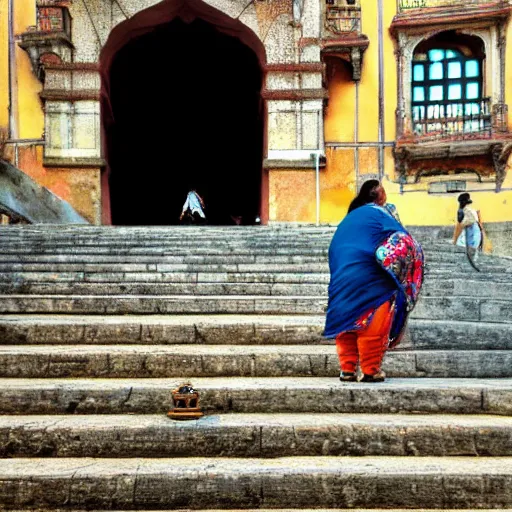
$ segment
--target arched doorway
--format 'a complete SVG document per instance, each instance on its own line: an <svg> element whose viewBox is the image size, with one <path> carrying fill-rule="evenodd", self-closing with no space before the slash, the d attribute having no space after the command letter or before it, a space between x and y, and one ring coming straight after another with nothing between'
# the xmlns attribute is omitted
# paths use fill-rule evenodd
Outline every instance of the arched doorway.
<svg viewBox="0 0 512 512"><path fill-rule="evenodd" d="M188 190L195 188L205 200L209 222L213 224L233 224L232 217L242 217L244 223L250 224L261 214L262 166L264 146L264 111L261 93L264 75L264 50L261 43L249 28L199 0L165 1L138 14L114 30L102 53L101 61L102 81L102 114L104 141L108 170L103 181L104 221L119 225L171 225L177 223Z"/></svg>

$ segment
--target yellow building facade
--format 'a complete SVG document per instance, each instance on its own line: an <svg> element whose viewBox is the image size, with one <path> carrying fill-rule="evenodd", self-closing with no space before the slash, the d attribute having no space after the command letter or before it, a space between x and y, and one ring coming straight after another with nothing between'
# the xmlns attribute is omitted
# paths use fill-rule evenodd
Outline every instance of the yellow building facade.
<svg viewBox="0 0 512 512"><path fill-rule="evenodd" d="M262 149L247 157L258 176L249 183L257 192L255 213L266 222L337 223L345 215L348 205L366 178L381 178L391 201L407 225L451 225L454 221L458 193L468 191L486 222L512 222L512 175L510 168L512 119L507 115L512 77L512 27L509 21L511 6L508 1L448 0L256 0L252 3L219 1L206 8L197 0L169 15L169 23L180 17L188 28L197 19L238 41L258 57L253 67L261 70L258 90ZM114 150L107 151L105 103L115 103L113 67L104 67L109 47L121 53L148 19L147 12L158 7L155 2L52 1L46 0L0 0L0 126L7 135L3 157L67 202L92 223L116 223L109 210L121 201L111 196L114 184L108 185L109 168L114 168ZM244 167L243 155L253 150L233 151L233 146L243 144L234 131L208 145L205 141L224 129L198 122L186 152L211 151L209 158L197 164L222 178L223 160L234 154L239 170L227 170L230 183ZM175 164L183 172L193 172L194 158L187 157ZM260 125L240 120L251 141ZM129 179L142 182L148 173L132 170ZM153 169L171 159L168 154L151 160ZM226 105L232 124L236 125L236 107ZM196 36L207 42L207 28L199 28ZM152 150L149 138L145 149L157 155L162 140ZM246 55L236 46L224 46L235 55ZM252 112L249 100L237 96L237 101ZM183 0L162 2L171 10ZM158 187L157 181L144 189L145 196ZM219 187L215 181L204 181L203 187ZM159 42L162 53L162 60L168 51ZM120 171L116 175L118 184L124 179ZM126 196L137 192L123 187ZM120 62L116 52L109 62ZM133 53L125 61L136 62ZM240 37L242 24L248 30Z"/></svg>

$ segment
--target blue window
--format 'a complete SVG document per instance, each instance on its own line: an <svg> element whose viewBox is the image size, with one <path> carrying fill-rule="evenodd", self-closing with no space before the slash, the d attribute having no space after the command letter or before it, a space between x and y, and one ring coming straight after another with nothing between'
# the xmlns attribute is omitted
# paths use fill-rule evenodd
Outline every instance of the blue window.
<svg viewBox="0 0 512 512"><path fill-rule="evenodd" d="M484 108L482 66L483 58L477 58L474 54L469 56L455 48L438 48L434 47L414 55L412 66L412 114L415 130L423 133L439 128L440 124L432 121L440 120L453 123L459 120L466 129L472 130L479 124L472 119L486 113Z"/></svg>

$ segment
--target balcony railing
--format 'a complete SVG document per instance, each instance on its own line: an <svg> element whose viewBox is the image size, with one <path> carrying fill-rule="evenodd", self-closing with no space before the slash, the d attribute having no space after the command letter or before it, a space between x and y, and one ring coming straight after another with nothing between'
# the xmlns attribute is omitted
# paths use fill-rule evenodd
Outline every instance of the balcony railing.
<svg viewBox="0 0 512 512"><path fill-rule="evenodd" d="M490 98L485 98L480 101L448 102L433 104L426 106L413 106L412 117L413 130L416 137L426 141L433 140L464 140L490 138L492 134L492 116L490 106Z"/></svg>
<svg viewBox="0 0 512 512"><path fill-rule="evenodd" d="M457 7L474 6L481 5L486 3L488 4L490 0L398 0L398 8L399 12L404 11L410 9L427 8L444 7Z"/></svg>

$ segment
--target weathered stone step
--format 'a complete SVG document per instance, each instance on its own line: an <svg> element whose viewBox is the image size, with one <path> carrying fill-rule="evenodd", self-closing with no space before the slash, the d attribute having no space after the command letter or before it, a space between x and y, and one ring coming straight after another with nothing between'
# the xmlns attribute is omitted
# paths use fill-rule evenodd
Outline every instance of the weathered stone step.
<svg viewBox="0 0 512 512"><path fill-rule="evenodd" d="M283 509L273 508L275 509L266 509L262 508L254 509L247 508L245 509L217 509L197 510L197 512L285 512L411 512L412 509L415 512L475 512L475 510L461 509L433 509L429 508L399 509L395 508L379 509L374 508L370 509L352 508L348 509L344 508L328 509L324 508L308 509L304 508L296 509L291 508ZM68 509L52 508L51 512L88 512L84 509ZM478 512L496 512L496 509L480 509L479 507ZM31 511L44 512L49 512L50 509L38 508ZM506 508L499 508L503 512L512 512L512 509ZM170 510L159 510L158 512L171 512ZM19 508L10 512L21 512ZM107 512L104 510L95 510L95 512ZM155 509L147 512L157 512ZM112 510L108 512L122 512ZM134 510L125 512L138 512Z"/></svg>
<svg viewBox="0 0 512 512"><path fill-rule="evenodd" d="M264 344L314 344L325 342L321 334L324 328L325 316L299 316L209 315L123 316L47 315L8 315L0 317L0 344L128 344L231 344L235 345Z"/></svg>
<svg viewBox="0 0 512 512"><path fill-rule="evenodd" d="M125 257L151 257L153 261L164 263L199 264L235 264L240 263L244 264L257 263L321 263L327 261L327 255L323 253L315 254L308 254L301 251L294 254L287 251L280 253L257 253L237 254L220 251L216 254L207 253L201 254L188 254L183 250L170 253L160 250L154 252L146 250L124 252L115 248L108 251L82 251L71 247L67 250L51 250L39 253L34 250L29 250L25 253L9 252L8 248L1 247L0 262L17 261L45 261L44 258L54 261L82 261L90 263L96 261L102 261L98 258L104 258L111 259L117 256L121 262Z"/></svg>
<svg viewBox="0 0 512 512"><path fill-rule="evenodd" d="M333 343L322 337L325 320L325 315L307 316L221 315L167 315L163 316L145 315L139 316L33 315L24 314L0 316L0 343L17 345L56 344L106 345L111 344L175 344L272 345L287 345ZM512 324L411 319L409 323L409 334L397 350L409 350L414 348L420 350L436 349L441 350L512 350Z"/></svg>
<svg viewBox="0 0 512 512"><path fill-rule="evenodd" d="M17 283L57 283L61 282L116 283L181 283L185 284L224 283L232 284L239 283L294 284L323 284L328 285L330 277L329 272L310 272L306 273L292 272L286 272L286 268L281 267L280 272L236 272L220 271L216 272L186 271L160 271L150 270L146 268L138 271L126 270L126 266L122 265L118 269L113 266L106 272L101 264L101 270L93 269L86 271L81 270L57 271L50 267L37 271L24 270L20 271L0 271L0 283L8 284ZM510 283L511 274L505 273L467 273L463 275L447 272L441 274L427 268L425 287L432 289L447 283L454 289L460 288L462 283L481 288L482 283L490 280L503 286Z"/></svg>
<svg viewBox="0 0 512 512"><path fill-rule="evenodd" d="M13 282L0 282L0 294L70 295L144 295L148 294L157 295L200 295L205 296L210 295L217 296L221 295L232 296L248 295L257 296L318 296L327 295L327 284L297 283L204 283L169 282L132 282L128 281L114 282L76 282L72 281L38 282L27 281Z"/></svg>
<svg viewBox="0 0 512 512"><path fill-rule="evenodd" d="M436 347L440 350L462 349L475 350L512 350L512 324L486 322L423 319L416 318L409 321L408 347L420 350L429 349Z"/></svg>
<svg viewBox="0 0 512 512"><path fill-rule="evenodd" d="M279 377L294 376L337 377L339 373L339 364L335 347L322 345L315 346L297 345L277 346L197 345L192 349L183 345L112 345L74 346L64 345L42 346L38 345L18 347L6 345L0 347L0 378L132 378L258 377ZM388 352L383 367L389 377L468 378L499 378L512 377L512 351L470 351L458 350L446 351L433 350L429 351Z"/></svg>
<svg viewBox="0 0 512 512"><path fill-rule="evenodd" d="M31 313L130 314L302 314L319 315L324 313L327 305L327 296L240 296L158 295L13 295L0 295L0 313ZM413 318L440 320L466 320L503 323L512 323L512 300L497 300L489 298L469 297L425 296L419 302L412 314Z"/></svg>
<svg viewBox="0 0 512 512"><path fill-rule="evenodd" d="M322 283L329 284L329 274L325 272L311 272L307 273L289 272L188 272L181 271L159 272L147 269L148 265L139 265L122 264L118 265L99 265L95 269L92 265L88 267L76 265L76 269L66 265L57 265L35 270L21 269L0 269L0 282L28 281L37 282L64 281L79 281L115 283L120 281L137 282L213 283L310 283L315 284Z"/></svg>
<svg viewBox="0 0 512 512"><path fill-rule="evenodd" d="M63 247L33 247L29 246L18 249L4 243L0 257L0 262L33 261L41 261L68 258L68 261L82 261L91 262L101 257L106 258L134 256L157 259L165 258L169 263L198 263L202 264L227 262L234 263L257 263L261 262L278 263L298 263L327 261L328 255L327 248L291 248L287 247L261 248L252 248L232 250L221 247L203 248L174 247L166 249L165 247L137 247L124 249L115 245L106 247L93 246L89 247L71 245ZM461 264L466 263L464 254L448 252L426 252L426 258L429 263L436 264L448 263L453 264ZM489 265L496 263L506 266L511 266L511 261L490 256L481 256L477 259L483 265Z"/></svg>
<svg viewBox="0 0 512 512"><path fill-rule="evenodd" d="M191 385L201 393L201 405L207 413L391 413L427 413L512 415L512 379L390 379L380 384L356 383L341 383L337 378L304 377L254 378L229 377L225 378L194 378ZM171 408L171 391L183 383L185 379L23 379L7 378L0 380L0 414L20 415L33 414L120 414L135 413L142 414L165 413Z"/></svg>
<svg viewBox="0 0 512 512"><path fill-rule="evenodd" d="M331 507L432 508L503 508L512 506L512 459L508 457L495 458L453 457L292 457L276 459L173 458L169 459L101 459L79 458L57 459L6 459L0 468L0 496L4 508L72 507L92 509L188 509L215 508L221 504L227 508Z"/></svg>
<svg viewBox="0 0 512 512"><path fill-rule="evenodd" d="M328 266L327 262L317 263L305 263L299 264L295 263L283 264L272 263L226 264L188 264L165 263L165 259L161 262L152 259L146 263L148 272L158 272L213 273L312 273L328 273ZM93 265L100 265L103 272L115 272L117 264L122 268L126 265L132 265L132 263L123 263L123 261L130 261L130 257L113 261L104 261L98 264L92 263L75 263L72 265L78 265L86 272L97 272ZM62 264L62 268L58 262L59 268L63 269L67 267L67 263ZM131 261L144 261L144 258L135 258Z"/></svg>
<svg viewBox="0 0 512 512"><path fill-rule="evenodd" d="M231 414L204 417L196 421L180 422L168 419L165 415L41 416L0 416L0 457L98 457L105 458L156 457L237 457L268 458L302 456L512 456L512 418L486 415L469 416L451 415L287 414Z"/></svg>
<svg viewBox="0 0 512 512"><path fill-rule="evenodd" d="M144 281L144 275L138 274L132 282L132 276L121 276L111 281L96 280L94 276L84 276L79 280L73 280L69 277L56 275L55 280L51 280L52 275L38 276L36 280L26 279L3 280L0 276L0 294L67 295L213 295L238 296L242 295L261 296L327 296L329 275L324 275L320 282L282 282L277 278L272 281L268 274L269 282L258 282L260 274L254 274L255 280L247 282L232 282L219 280L212 282L194 282L195 276L189 281L173 280L174 274L148 274L148 279ZM460 277L459 279L427 280L422 289L422 296L451 297L465 297L473 295L480 298L512 299L512 284L509 279L501 280L488 279L484 281ZM229 274L221 274L219 278L229 280ZM49 281L39 281L39 277L45 277Z"/></svg>
<svg viewBox="0 0 512 512"><path fill-rule="evenodd" d="M118 280L122 274L133 275L136 279L138 275L167 274L171 273L180 276L197 276L198 279L226 273L230 279L240 278L255 279L278 278L287 279L288 274L310 279L304 274L314 274L321 275L323 279L328 279L329 270L327 261L321 263L301 264L207 264L171 264L155 262L151 263L127 263L119 261L113 261L108 263L86 263L80 262L62 263L54 262L32 263L0 263L0 272L5 275L4 280L13 281L16 276L10 275L15 273L33 275L59 274L70 278L81 277L84 273L91 279ZM491 278L495 280L509 280L511 271L508 267L501 265L484 266L480 265L480 273L475 272L466 261L461 264L444 264L440 266L426 264L425 269L427 277L442 278L451 278L458 277L461 273L474 280L485 280ZM238 271L239 267L247 269Z"/></svg>
<svg viewBox="0 0 512 512"><path fill-rule="evenodd" d="M190 243L171 242L167 243L156 240L127 245L120 241L110 240L91 242L86 244L74 241L64 244L50 241L44 244L30 242L22 244L14 243L3 240L3 257L7 258L11 255L27 255L34 254L38 255L53 254L83 254L88 256L117 254L158 255L178 256L185 254L196 256L225 254L232 256L242 256L257 255L261 256L296 255L327 257L330 241L319 242L314 240L310 243L292 243L278 240L274 242L253 244L249 243L237 244L228 244L215 240ZM464 252L442 247L432 247L428 246L423 248L429 260L434 259L440 261L456 261L465 259ZM481 254L477 257L485 261L495 257ZM505 258L499 258L504 262L511 262Z"/></svg>
<svg viewBox="0 0 512 512"><path fill-rule="evenodd" d="M0 313L7 313L23 312L28 313L72 313L109 314L176 314L181 313L188 314L322 314L326 305L326 297L311 297L304 296L294 297L236 296L193 296L129 295L18 295L0 295Z"/></svg>

